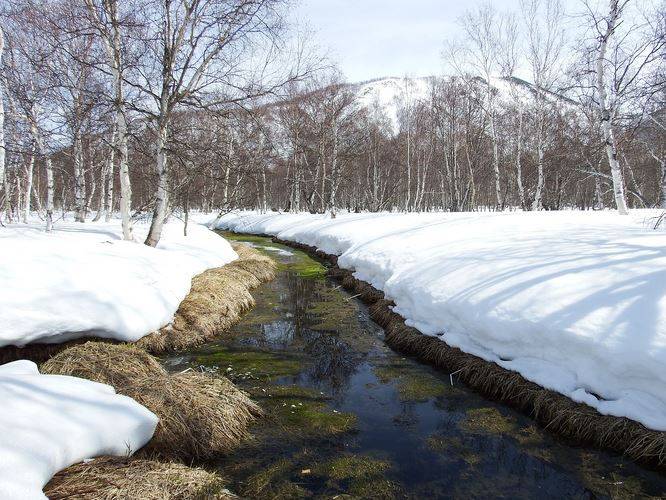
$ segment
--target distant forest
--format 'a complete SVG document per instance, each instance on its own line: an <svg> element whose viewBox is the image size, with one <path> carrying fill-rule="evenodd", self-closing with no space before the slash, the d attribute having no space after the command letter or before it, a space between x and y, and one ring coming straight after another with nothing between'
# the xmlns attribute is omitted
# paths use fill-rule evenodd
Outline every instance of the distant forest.
<svg viewBox="0 0 666 500"><path fill-rule="evenodd" d="M633 3L612 1L599 11L589 5L572 40L564 26L569 18L557 0L523 0L519 13L498 12L488 3L460 19L465 41L443 40L442 58L452 73L428 78L386 78L360 84L347 83L331 64L311 50L283 21L287 3L281 0L7 0L0 12L2 31L2 136L0 140L0 197L3 223L26 219L31 211L39 211L48 230L60 212L73 211L79 221L104 218L120 210L126 239L136 218L150 216L152 223L146 244L157 245L165 218L197 209L222 213L238 208L316 212L402 210L537 210L617 208L621 213L632 207L666 207L666 16L663 3L656 2L651 11L640 11Z"/></svg>

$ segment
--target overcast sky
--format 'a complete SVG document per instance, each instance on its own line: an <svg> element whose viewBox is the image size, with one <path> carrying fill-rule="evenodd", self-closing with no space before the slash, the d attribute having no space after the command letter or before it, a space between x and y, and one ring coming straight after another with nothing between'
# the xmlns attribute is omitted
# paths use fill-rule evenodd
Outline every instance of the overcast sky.
<svg viewBox="0 0 666 500"><path fill-rule="evenodd" d="M465 11L484 0L297 0L294 16L300 23L306 23L315 33L315 41L322 49L327 50L349 81L360 81L383 76L425 76L440 73L443 69L441 56L444 40L455 38L459 33L457 20ZM517 9L520 0L493 0L492 4L499 10ZM578 0L565 0L566 6L578 5Z"/></svg>

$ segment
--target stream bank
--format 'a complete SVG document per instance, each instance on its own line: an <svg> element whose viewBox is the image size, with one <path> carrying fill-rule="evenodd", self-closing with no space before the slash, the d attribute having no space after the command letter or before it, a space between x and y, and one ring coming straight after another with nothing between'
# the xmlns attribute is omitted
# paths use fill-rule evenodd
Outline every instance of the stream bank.
<svg viewBox="0 0 666 500"><path fill-rule="evenodd" d="M262 406L268 415L250 429L256 438L222 460L208 463L228 479L231 490L251 498L329 497L343 494L363 498L471 497L552 498L605 498L664 497L666 490L663 474L647 470L621 456L575 446L545 431L519 412L482 398L445 373L405 357L388 348L383 330L371 320L371 311L351 294L330 278L327 266L303 252L274 242L270 238L224 234L231 239L248 242L280 262L277 279L255 290L256 306L222 338L193 350L163 358L166 366L174 372L192 368L226 376Z"/></svg>
<svg viewBox="0 0 666 500"><path fill-rule="evenodd" d="M210 269L194 277L190 292L181 303L172 323L132 344L123 344L102 339L81 339L59 346L38 345L8 350L8 355L17 353L44 361L40 369L44 373L74 376L113 386L117 393L129 396L159 417L159 422L151 441L133 456L124 458L104 457L69 467L57 473L44 488L44 492L51 498L135 498L141 491L140 498L225 498L233 496L224 487L224 480L216 472L187 466L227 454L249 438L247 431L248 423L261 415L261 410L226 378L192 371L174 374L167 373L152 354L170 352L197 346L221 334L240 318L255 302L249 291L274 277L275 261L245 245L234 245L240 258L222 267Z"/></svg>
<svg viewBox="0 0 666 500"><path fill-rule="evenodd" d="M406 324L405 319L393 310L395 303L385 298L383 292L354 277L353 271L337 267L337 256L324 253L309 245L276 239L278 243L307 252L329 263L329 274L368 306L371 318L385 329L387 344L396 350L452 374L471 388L492 399L508 405L528 415L550 431L563 437L575 444L589 445L623 454L646 465L666 472L666 432L652 430L628 418L601 414L589 406L572 400L563 395L535 384L515 372L451 346L436 337L422 334L419 330Z"/></svg>

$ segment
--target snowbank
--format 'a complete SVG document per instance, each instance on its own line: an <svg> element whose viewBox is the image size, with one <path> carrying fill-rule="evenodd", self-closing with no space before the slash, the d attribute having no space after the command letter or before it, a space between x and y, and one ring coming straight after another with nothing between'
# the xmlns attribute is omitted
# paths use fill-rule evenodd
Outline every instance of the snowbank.
<svg viewBox="0 0 666 500"><path fill-rule="evenodd" d="M525 378L593 407L603 414L626 416L656 430L666 430L666 234L649 229L649 219L657 213L639 210L624 218L611 212L571 212L527 213L393 214L340 214L336 219L308 214L227 214L219 225L234 231L275 235L283 239L316 246L325 252L339 255L339 266L355 270L355 276L382 290L396 303L395 310L425 334L438 336L448 344L522 374Z"/></svg>
<svg viewBox="0 0 666 500"><path fill-rule="evenodd" d="M152 436L158 421L154 414L128 397L117 395L112 387L75 377L39 374L36 364L29 361L18 361L0 366L0 400L2 404L0 417L0 499L19 499L45 498L41 489L56 472L85 459L103 455L123 456L134 452L148 442Z"/></svg>
<svg viewBox="0 0 666 500"><path fill-rule="evenodd" d="M91 335L125 341L134 341L170 322L180 303L190 290L192 277L209 268L221 266L238 257L225 240L202 226L189 224L187 237L183 236L183 225L178 221L167 223L157 249L137 243L122 241L119 220L107 223L79 223L58 221L52 233L44 233L42 223L23 225L13 224L0 229L0 335L0 345L24 345L31 342L60 342L73 338ZM148 224L135 224L136 239L142 241L148 230Z"/></svg>

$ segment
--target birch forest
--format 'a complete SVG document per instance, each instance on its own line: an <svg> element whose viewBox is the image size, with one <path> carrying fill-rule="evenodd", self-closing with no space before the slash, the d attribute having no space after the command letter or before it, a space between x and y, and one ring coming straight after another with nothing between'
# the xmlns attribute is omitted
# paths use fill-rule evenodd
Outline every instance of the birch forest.
<svg viewBox="0 0 666 500"><path fill-rule="evenodd" d="M132 223L140 218L152 221L145 244L156 246L168 216L185 218L192 209L223 214L238 208L292 211L422 211L616 209L622 214L635 207L666 207L666 8L659 1L647 7L627 0L580 4L577 12L565 12L558 0L522 0L514 13L485 4L470 11L458 21L465 35L462 42L442 36L442 59L448 73L424 78L396 77L352 84L284 21L289 3L275 0L5 0L1 13L0 177L1 224L25 221L31 212L37 212L47 230L67 212L80 221L107 219L119 212L125 239L132 239ZM382 87L395 89L389 99L382 99Z"/></svg>

